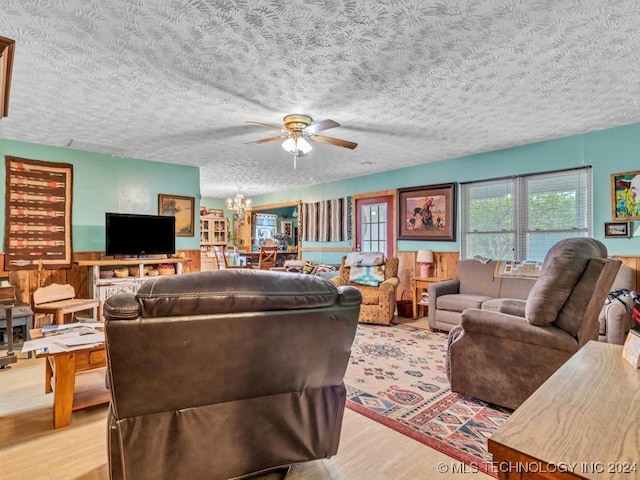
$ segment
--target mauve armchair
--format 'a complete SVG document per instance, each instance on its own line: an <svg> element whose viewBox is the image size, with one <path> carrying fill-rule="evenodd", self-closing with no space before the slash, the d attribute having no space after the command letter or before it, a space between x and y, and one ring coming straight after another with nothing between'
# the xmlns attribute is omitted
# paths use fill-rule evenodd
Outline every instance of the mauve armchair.
<svg viewBox="0 0 640 480"><path fill-rule="evenodd" d="M541 273L526 299L503 302L502 312L471 308L463 311L461 323L450 331L447 358L447 371L452 391L511 409L515 409L580 348L590 340L598 340L599 314L621 263L618 259L607 259L607 250L601 242L587 238L573 238L560 241L550 249L544 261Z"/></svg>

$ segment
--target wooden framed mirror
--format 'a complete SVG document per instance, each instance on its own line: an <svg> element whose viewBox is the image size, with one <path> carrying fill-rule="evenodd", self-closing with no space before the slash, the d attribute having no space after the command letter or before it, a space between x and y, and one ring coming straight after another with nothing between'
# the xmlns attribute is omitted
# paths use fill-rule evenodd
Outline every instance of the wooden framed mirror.
<svg viewBox="0 0 640 480"><path fill-rule="evenodd" d="M280 247L280 250L295 254L299 258L301 247L300 233L301 219L301 200L262 205L254 205L251 211L246 212L240 236L240 245L249 251L258 251L261 245L269 238Z"/></svg>
<svg viewBox="0 0 640 480"><path fill-rule="evenodd" d="M15 45L15 41L4 37L0 37L0 118L8 116L9 98L12 69Z"/></svg>

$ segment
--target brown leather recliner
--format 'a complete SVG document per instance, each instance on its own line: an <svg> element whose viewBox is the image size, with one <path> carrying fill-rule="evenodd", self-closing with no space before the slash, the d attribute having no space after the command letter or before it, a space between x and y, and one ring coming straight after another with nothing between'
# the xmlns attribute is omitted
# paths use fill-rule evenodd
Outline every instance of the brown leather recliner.
<svg viewBox="0 0 640 480"><path fill-rule="evenodd" d="M608 259L606 247L598 240L587 238L569 238L556 243L546 255L540 275L530 292L527 300L503 299L499 311L468 308L462 312L461 323L450 331L447 358L447 374L453 392L471 396L491 403L515 409L580 348L590 340L598 340L598 316L621 263L619 259Z"/></svg>
<svg viewBox="0 0 640 480"><path fill-rule="evenodd" d="M361 298L360 292L352 287L338 287L316 276L245 269L237 269L159 277L145 283L136 295L118 294L108 299L104 306L109 385L113 394L107 423L110 479L225 479L257 473L300 462L331 457L337 452L346 397L343 380L356 330Z"/></svg>

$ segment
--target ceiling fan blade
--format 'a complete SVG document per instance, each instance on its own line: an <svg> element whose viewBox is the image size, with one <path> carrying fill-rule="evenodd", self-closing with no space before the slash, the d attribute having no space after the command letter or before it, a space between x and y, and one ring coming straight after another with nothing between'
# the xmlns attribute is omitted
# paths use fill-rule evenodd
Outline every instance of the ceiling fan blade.
<svg viewBox="0 0 640 480"><path fill-rule="evenodd" d="M251 121L246 121L247 124L269 128L274 129L285 132L287 130L282 127L283 126L278 126L259 122Z"/></svg>
<svg viewBox="0 0 640 480"><path fill-rule="evenodd" d="M358 144L356 143L340 139L330 137L314 135L311 135L310 138L315 141L322 143L326 143L342 147L351 149L355 149Z"/></svg>
<svg viewBox="0 0 640 480"><path fill-rule="evenodd" d="M327 119L322 121L314 123L305 128L305 133L312 135L318 132L332 128L339 127L341 124L329 119Z"/></svg>
<svg viewBox="0 0 640 480"><path fill-rule="evenodd" d="M250 145L257 144L265 143L279 140L288 138L290 136L288 135L279 135L281 136L270 137L254 141L248 142L243 143L242 145L246 146Z"/></svg>

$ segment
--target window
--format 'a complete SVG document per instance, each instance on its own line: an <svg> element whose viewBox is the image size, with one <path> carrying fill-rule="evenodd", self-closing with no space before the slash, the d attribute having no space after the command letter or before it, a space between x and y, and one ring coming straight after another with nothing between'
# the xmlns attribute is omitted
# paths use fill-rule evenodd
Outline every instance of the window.
<svg viewBox="0 0 640 480"><path fill-rule="evenodd" d="M462 212L461 239L461 258L471 258L478 255L494 259L541 261L552 246L561 239L571 237L591 237L593 232L591 202L592 190L591 167L578 169L489 180L461 184L461 208Z"/></svg>
<svg viewBox="0 0 640 480"><path fill-rule="evenodd" d="M362 231L361 248L361 252L382 252L387 254L386 248L387 242L387 211L386 204L380 204L364 205L361 210L362 217L361 222Z"/></svg>

